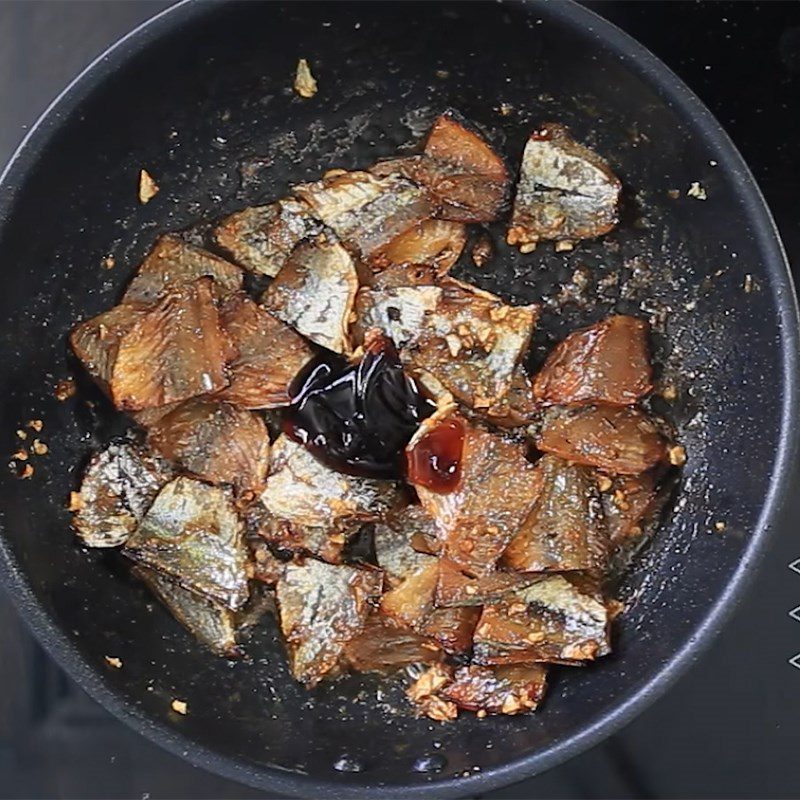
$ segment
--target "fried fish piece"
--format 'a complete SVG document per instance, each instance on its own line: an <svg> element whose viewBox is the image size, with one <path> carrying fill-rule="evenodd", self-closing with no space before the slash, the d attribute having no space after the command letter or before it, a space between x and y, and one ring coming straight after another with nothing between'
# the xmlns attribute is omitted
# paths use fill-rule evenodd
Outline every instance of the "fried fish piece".
<svg viewBox="0 0 800 800"><path fill-rule="evenodd" d="M396 586L413 573L430 562L430 556L414 549L413 544L415 536L436 538L437 533L435 521L420 505L409 505L387 515L385 519L374 524L374 545L377 564L385 571L387 587Z"/></svg>
<svg viewBox="0 0 800 800"><path fill-rule="evenodd" d="M546 454L537 463L535 467L540 488L536 502L531 512L502 555L500 565L518 572L559 572L577 570L605 570L608 557L608 539L605 527L602 506L592 473L589 469Z"/></svg>
<svg viewBox="0 0 800 800"><path fill-rule="evenodd" d="M601 157L572 139L567 128L557 123L546 123L531 134L524 150L511 221L507 236L508 243L523 248L535 246L540 240L573 241L598 237L612 230L618 222L617 210L621 191L621 183Z"/></svg>
<svg viewBox="0 0 800 800"><path fill-rule="evenodd" d="M192 284L170 291L153 307L146 312L120 339L110 381L112 400L121 410L136 411L218 391L228 384L225 363L235 355L228 337L222 330L212 291L212 281L208 278L201 278Z"/></svg>
<svg viewBox="0 0 800 800"><path fill-rule="evenodd" d="M288 405L290 383L314 354L307 342L291 328L244 295L235 295L226 300L220 312L222 326L239 355L228 365L230 384L216 395L220 399L248 409L275 408Z"/></svg>
<svg viewBox="0 0 800 800"><path fill-rule="evenodd" d="M261 499L268 512L294 526L331 530L349 522L363 523L378 520L397 503L399 495L398 484L392 481L372 479L348 475L335 471L321 464L305 447L282 434L273 444L269 477Z"/></svg>
<svg viewBox="0 0 800 800"><path fill-rule="evenodd" d="M288 564L284 576L278 581L276 590L281 627L289 652L293 677L311 688L339 664L346 644L362 633L372 605L372 601L380 595L382 580L381 571L361 569L345 565L335 566L308 558L303 564Z"/></svg>
<svg viewBox="0 0 800 800"><path fill-rule="evenodd" d="M466 226L461 223L435 219L425 219L411 227L375 252L370 260L373 270L383 270L390 266L405 265L423 265L433 267L436 275L446 274L457 261L465 245L467 236Z"/></svg>
<svg viewBox="0 0 800 800"><path fill-rule="evenodd" d="M361 288L356 303L357 321L353 331L356 339L362 338L367 330L378 327L400 347L402 360L414 372L430 375L461 402L474 409L490 409L498 405L510 390L518 365L526 350L539 313L538 305L508 306L497 296L446 277L436 286L402 286L385 289Z"/></svg>
<svg viewBox="0 0 800 800"><path fill-rule="evenodd" d="M439 207L435 215L441 219L469 223L494 221L506 201L509 185L509 175L503 160L484 139L470 129L451 111L438 117L431 129L422 154L380 162L371 169L373 173L384 176L398 173L425 187Z"/></svg>
<svg viewBox="0 0 800 800"><path fill-rule="evenodd" d="M287 198L268 205L246 208L227 217L219 224L214 233L216 242L229 253L236 262L251 271L273 277L277 275L296 246L303 240L315 237L324 231L322 223L315 218L306 204L294 198Z"/></svg>
<svg viewBox="0 0 800 800"><path fill-rule="evenodd" d="M512 375L510 384L507 392L497 403L481 412L488 423L503 428L516 428L528 425L535 421L540 411L540 406L534 394L532 382L525 369L522 365L517 365Z"/></svg>
<svg viewBox="0 0 800 800"><path fill-rule="evenodd" d="M536 443L540 450L552 453L568 461L597 468L613 474L638 474L646 471L666 457L666 442L651 419L637 408L591 405L574 409L554 409L546 415L542 429Z"/></svg>
<svg viewBox="0 0 800 800"><path fill-rule="evenodd" d="M262 301L268 311L312 341L336 352L347 353L351 350L348 334L348 329L358 286L358 278L353 260L341 244L325 239L304 242L295 249L264 294Z"/></svg>
<svg viewBox="0 0 800 800"><path fill-rule="evenodd" d="M202 276L213 279L212 287L216 298L222 298L241 289L244 276L240 268L213 254L186 242L174 234L160 236L153 248L139 267L136 274L129 284L122 300L123 304L151 305L160 299L169 291L193 283Z"/></svg>
<svg viewBox="0 0 800 800"><path fill-rule="evenodd" d="M603 599L596 595L584 593L563 575L552 575L518 592L507 596L498 604L484 606L474 637L474 662L485 665L539 662L571 663L592 660L610 652L608 611Z"/></svg>
<svg viewBox="0 0 800 800"><path fill-rule="evenodd" d="M348 642L344 649L344 657L350 667L356 671L369 672L389 673L409 664L429 664L441 661L444 655L443 650L430 638L404 628L400 628L387 624L379 614L373 612L368 618L363 631Z"/></svg>
<svg viewBox="0 0 800 800"><path fill-rule="evenodd" d="M497 602L504 596L525 587L538 580L543 579L543 575L523 574L501 571L497 571L475 578L467 575L455 564L446 558L440 558L439 563L439 570L435 594L436 607L477 606Z"/></svg>
<svg viewBox="0 0 800 800"><path fill-rule="evenodd" d="M382 596L379 612L394 625L407 628L435 640L446 652L455 655L468 652L472 643L472 637L479 614L479 609L466 607L436 608L435 593L438 576L438 559L429 556L428 563L410 574Z"/></svg>
<svg viewBox="0 0 800 800"><path fill-rule="evenodd" d="M547 666L533 663L490 667L471 665L457 669L452 682L441 688L440 695L462 709L490 714L514 714L525 713L536 709L543 698L546 688Z"/></svg>
<svg viewBox="0 0 800 800"><path fill-rule="evenodd" d="M454 491L440 493L421 485L415 485L422 506L434 519L441 530L444 542L443 554L471 576L483 576L493 571L496 563L510 541L524 523L538 495L539 483L534 465L526 459L526 446L471 424L457 413L445 410L437 413L424 422L407 448L407 453L411 452L427 433L442 425L454 422L463 426L463 444L458 466L459 476Z"/></svg>
<svg viewBox="0 0 800 800"><path fill-rule="evenodd" d="M615 315L588 327L571 333L551 352L535 379L533 388L537 400L546 405L571 405L597 403L612 405L632 405L652 389L652 371L647 340L649 327L647 322L630 316Z"/></svg>
<svg viewBox="0 0 800 800"><path fill-rule="evenodd" d="M186 589L233 610L242 609L249 596L247 578L248 553L244 538L244 526L237 513L230 495L225 489L208 485L187 477L178 477L163 487L136 529L125 544L124 554L139 564L157 571Z"/></svg>
<svg viewBox="0 0 800 800"><path fill-rule="evenodd" d="M201 479L213 484L230 484L240 491L263 492L269 464L270 443L266 426L262 418L253 412L237 408L229 404L203 399L190 399L165 415L148 429L148 443L153 450L171 462Z"/></svg>
<svg viewBox="0 0 800 800"><path fill-rule="evenodd" d="M367 172L332 170L321 180L296 186L291 191L309 206L313 214L335 233L341 242L366 259L417 224L430 217L433 209L426 193L411 181L394 174L379 178Z"/></svg>
<svg viewBox="0 0 800 800"><path fill-rule="evenodd" d="M106 449L94 455L86 468L78 495L72 504L75 510L72 526L84 545L91 547L115 547L123 544L134 531L161 488L173 476L170 465L131 442L111 443Z"/></svg>

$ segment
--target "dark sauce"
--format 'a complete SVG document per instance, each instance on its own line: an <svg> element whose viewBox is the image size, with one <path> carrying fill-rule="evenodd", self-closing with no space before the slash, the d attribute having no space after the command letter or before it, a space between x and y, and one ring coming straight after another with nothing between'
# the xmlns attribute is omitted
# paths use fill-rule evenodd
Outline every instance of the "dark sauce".
<svg viewBox="0 0 800 800"><path fill-rule="evenodd" d="M448 419L435 426L419 438L412 449L407 452L407 472L409 481L415 485L425 487L437 493L449 493L455 489L460 479L460 471L465 433L464 424L456 419Z"/></svg>
<svg viewBox="0 0 800 800"><path fill-rule="evenodd" d="M290 387L291 403L284 419L284 429L288 435L305 446L319 461L342 473L375 478L401 478L404 474L404 449L422 421L433 413L435 406L421 392L416 382L404 372L392 342L383 336L373 336L365 343L365 353L359 364L350 364L340 356L330 353L319 356L304 369Z"/></svg>

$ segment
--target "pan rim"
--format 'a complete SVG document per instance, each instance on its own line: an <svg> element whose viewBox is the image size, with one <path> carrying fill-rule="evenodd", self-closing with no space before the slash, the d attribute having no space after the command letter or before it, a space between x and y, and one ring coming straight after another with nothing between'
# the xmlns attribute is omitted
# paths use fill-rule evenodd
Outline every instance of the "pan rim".
<svg viewBox="0 0 800 800"><path fill-rule="evenodd" d="M0 537L0 581L26 624L51 657L97 702L143 736L195 765L256 788L275 790L296 796L333 797L418 797L434 793L438 797L457 797L496 789L530 777L567 760L622 728L675 683L710 645L754 580L757 565L763 555L795 475L794 461L800 447L800 426L791 425L798 398L798 371L800 367L800 319L792 276L780 235L762 193L741 154L706 106L665 64L631 36L573 0L524 2L529 14L537 10L545 16L584 31L603 44L632 71L693 122L700 135L713 149L725 154L727 167L739 177L737 191L756 230L757 246L763 257L776 303L783 342L782 363L785 394L780 417L780 443L774 459L769 488L747 548L726 587L682 646L647 682L635 689L627 699L575 735L541 750L468 777L433 779L428 783L382 785L344 775L337 779L323 780L275 767L250 765L210 750L123 701L104 681L99 671L89 665L40 605L23 574ZM5 224L16 193L62 118L72 114L87 94L148 43L222 4L222 0L180 0L133 29L97 57L53 100L24 137L0 175L0 225Z"/></svg>

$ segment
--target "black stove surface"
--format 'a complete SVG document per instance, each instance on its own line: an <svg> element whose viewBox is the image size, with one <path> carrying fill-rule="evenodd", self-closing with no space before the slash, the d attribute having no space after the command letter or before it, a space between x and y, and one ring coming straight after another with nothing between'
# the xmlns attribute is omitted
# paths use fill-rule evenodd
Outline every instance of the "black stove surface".
<svg viewBox="0 0 800 800"><path fill-rule="evenodd" d="M788 566L800 557L800 540L794 539L800 511L800 497L794 497L784 515L780 531L740 609L720 637L676 687L629 726L594 749L545 774L486 796L494 798L674 798L759 798L800 796L800 761L796 756L800 700L800 669L789 661L800 652L800 623L788 615L800 602L800 575ZM800 3L796 2L587 2L588 6L637 38L678 73L718 117L748 161L773 211L795 270L800 268L800 204L793 193L800 188ZM131 731L86 696L40 649L17 617L9 601L0 592L0 798L254 798L268 795L210 775L163 751ZM115 2L6 0L0 3L0 163L5 161L30 124L69 80L112 41L167 4L145 0L119 0Z"/></svg>

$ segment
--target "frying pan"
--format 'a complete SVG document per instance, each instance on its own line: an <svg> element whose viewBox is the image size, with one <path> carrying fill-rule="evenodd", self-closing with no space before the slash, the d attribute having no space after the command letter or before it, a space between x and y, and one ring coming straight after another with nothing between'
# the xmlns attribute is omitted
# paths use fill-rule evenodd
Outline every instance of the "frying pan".
<svg viewBox="0 0 800 800"><path fill-rule="evenodd" d="M685 86L646 50L587 10L569 3L418 3L333 4L183 3L161 14L116 44L65 90L24 141L0 180L0 250L6 277L0 313L0 434L10 456L20 443L14 432L30 418L42 419L50 453L34 460L34 477L23 481L4 468L0 477L1 575L12 598L46 648L91 695L137 730L197 765L274 792L320 797L449 797L489 790L544 770L601 740L661 694L694 659L741 597L788 486L796 445L798 322L791 279L774 225L746 165L717 123ZM130 578L116 554L80 551L69 532L65 501L89 452L122 430L106 401L83 381L76 396L60 403L53 395L55 383L77 369L68 356L64 337L74 322L109 307L159 232L189 229L196 239L205 236L204 221L285 192L290 184L315 177L329 167L355 168L415 145L434 116L450 106L464 113L517 165L527 133L539 122L558 119L608 158L626 186L622 224L616 233L563 255L546 246L524 257L503 246L501 227L493 230L499 253L486 269L460 264L456 274L517 302L546 301L529 366L567 330L616 310L653 318L655 354L665 383L677 385L680 398L668 410L690 455L671 515L621 588L629 606L616 635L615 654L591 667L556 673L544 708L534 716L477 720L469 715L446 727L408 715L398 686L366 676L350 677L308 693L289 678L273 625L263 625L249 645L250 659L233 664L206 653ZM310 59L321 91L304 102L289 87L299 57ZM136 202L139 169L153 174L162 190L148 205ZM186 717L169 711L172 697L189 703ZM686 195L695 180L707 191L706 201ZM123 668L111 669L105 655L120 657Z"/></svg>

